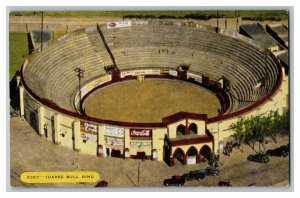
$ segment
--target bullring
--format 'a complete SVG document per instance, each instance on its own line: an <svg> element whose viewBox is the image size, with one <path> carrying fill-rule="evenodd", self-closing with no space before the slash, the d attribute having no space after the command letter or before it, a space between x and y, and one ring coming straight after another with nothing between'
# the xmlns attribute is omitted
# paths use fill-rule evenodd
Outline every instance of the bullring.
<svg viewBox="0 0 300 198"><path fill-rule="evenodd" d="M163 161L173 166L178 161L184 164L200 163L201 158L209 158L212 153L216 153L220 151L224 142L232 133L229 126L241 116L262 115L271 110L283 111L286 106L287 98L278 94L282 86L287 84L279 63L270 51L264 50L258 47L250 40L245 39L237 33L229 33L209 26L173 21L168 22L155 20L147 21L125 21L122 26L110 26L114 23L100 24L70 33L50 43L42 51L31 56L23 65L21 75L22 84L20 92L21 113L36 131L42 136L56 143L79 152L95 155L102 157L142 158ZM84 101L94 92L103 88L138 79L142 83L151 80L158 80L177 81L191 84L211 93L219 100L220 107L216 116L209 117L201 112L187 112L183 110L161 118L160 122L131 122L90 116L85 111ZM79 67L84 70L84 74L79 85L77 76L74 70Z"/></svg>

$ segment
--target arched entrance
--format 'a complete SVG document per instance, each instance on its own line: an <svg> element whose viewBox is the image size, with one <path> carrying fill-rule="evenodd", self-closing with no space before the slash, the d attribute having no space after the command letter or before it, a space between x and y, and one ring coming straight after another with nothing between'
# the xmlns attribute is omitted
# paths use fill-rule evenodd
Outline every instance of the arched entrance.
<svg viewBox="0 0 300 198"><path fill-rule="evenodd" d="M145 160L146 158L146 153L144 152L137 152L137 159Z"/></svg>
<svg viewBox="0 0 300 198"><path fill-rule="evenodd" d="M111 153L111 157L113 157L122 158L121 151L119 150L112 149Z"/></svg>
<svg viewBox="0 0 300 198"><path fill-rule="evenodd" d="M205 145L201 148L200 153L201 160L205 161L209 161L211 160L212 152L210 147L206 145Z"/></svg>
<svg viewBox="0 0 300 198"><path fill-rule="evenodd" d="M176 160L174 159L177 159L181 164L185 165L185 155L182 149L178 148L174 151L173 157L175 162Z"/></svg>
<svg viewBox="0 0 300 198"><path fill-rule="evenodd" d="M195 123L191 123L193 124L190 124L189 128L190 134L197 134L198 132L197 125Z"/></svg>
<svg viewBox="0 0 300 198"><path fill-rule="evenodd" d="M181 126L180 124L177 128L177 132L176 130L177 133L177 136L183 136L185 132L185 126L181 124Z"/></svg>
<svg viewBox="0 0 300 198"><path fill-rule="evenodd" d="M193 146L189 148L186 155L187 155L187 164L196 164L198 160L198 154L197 156L198 152L197 149Z"/></svg>

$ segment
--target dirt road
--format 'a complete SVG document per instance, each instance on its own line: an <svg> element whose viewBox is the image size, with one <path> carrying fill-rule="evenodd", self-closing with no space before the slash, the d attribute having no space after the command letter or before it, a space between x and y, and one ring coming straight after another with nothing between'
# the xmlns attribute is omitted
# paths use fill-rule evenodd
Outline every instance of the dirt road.
<svg viewBox="0 0 300 198"><path fill-rule="evenodd" d="M102 24L111 21L121 21L124 19L120 17L44 17L44 28L52 31L59 32L65 32L72 31L89 26L96 25L97 23ZM41 16L11 16L9 23L9 32L20 32L24 33L28 30L41 30ZM223 18L219 18L219 27L225 29L225 20L227 20L227 29L230 31L236 31L238 25L250 23L258 23L254 21L247 21L239 19L237 24L237 18L231 18L227 19ZM193 21L198 24L208 25L213 26L217 25L217 19L212 19L205 21L201 20L183 19L180 21ZM284 23L288 25L288 21L282 21L278 22L274 21L264 21L259 23L264 25L270 23ZM136 19L129 19L134 21Z"/></svg>

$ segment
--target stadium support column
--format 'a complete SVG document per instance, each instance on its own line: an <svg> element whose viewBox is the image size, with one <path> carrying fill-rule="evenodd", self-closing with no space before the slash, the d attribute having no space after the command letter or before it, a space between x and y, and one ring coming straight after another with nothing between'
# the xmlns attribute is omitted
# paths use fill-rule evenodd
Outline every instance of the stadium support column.
<svg viewBox="0 0 300 198"><path fill-rule="evenodd" d="M98 147L97 156L100 157L106 156L106 152L104 152L106 148L105 147L104 131L104 127L106 126L103 126L99 125L98 128L98 141L97 139L98 144L97 142ZM101 151L100 147L101 149L102 147L102 153Z"/></svg>
<svg viewBox="0 0 300 198"><path fill-rule="evenodd" d="M38 119L39 135L42 136L45 134L44 128L45 122L45 117L44 119L45 112L45 108L42 106L41 105L38 109L38 117L39 117Z"/></svg>
<svg viewBox="0 0 300 198"><path fill-rule="evenodd" d="M76 120L73 124L74 136L73 134L74 140L74 150L76 151L80 151L80 137L81 139L80 132L80 121L78 120Z"/></svg>
<svg viewBox="0 0 300 198"><path fill-rule="evenodd" d="M54 117L54 142L55 144L59 144L60 143L61 123L61 115L59 114L55 114Z"/></svg>
<svg viewBox="0 0 300 198"><path fill-rule="evenodd" d="M164 141L164 137L167 132L167 129L161 128L157 129L154 129L152 133L152 159L154 160L163 161L163 153Z"/></svg>
<svg viewBox="0 0 300 198"><path fill-rule="evenodd" d="M128 128L125 129L124 140L124 147L125 147L124 152L125 158L123 159L128 159L130 158L130 151L131 153L130 148L130 132ZM126 150L126 154L129 155L128 157L127 155L126 157L125 152Z"/></svg>
<svg viewBox="0 0 300 198"><path fill-rule="evenodd" d="M20 97L20 116L24 116L24 87L22 86L19 87Z"/></svg>

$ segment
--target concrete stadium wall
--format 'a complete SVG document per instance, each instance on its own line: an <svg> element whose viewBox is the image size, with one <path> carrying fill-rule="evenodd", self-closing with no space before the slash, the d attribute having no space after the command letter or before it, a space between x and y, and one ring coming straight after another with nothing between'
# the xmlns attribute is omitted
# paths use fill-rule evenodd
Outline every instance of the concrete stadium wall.
<svg viewBox="0 0 300 198"><path fill-rule="evenodd" d="M125 156L125 150L128 150L129 156L134 157L139 152L145 152L146 156L155 157L155 160L162 161L164 157L163 147L164 143L164 138L167 134L170 139L177 137L176 131L180 124L189 126L192 122L198 126L198 135L205 135L206 127L214 137L214 143L201 143L188 145L174 146L172 149L174 153L176 148L181 148L185 153L192 145L199 151L204 144L208 145L213 151L218 152L220 143L233 134L232 130L229 126L233 123L237 122L239 118L243 117L248 118L252 116L263 116L268 114L268 112L278 110L281 115L288 106L289 97L288 92L288 84L289 86L288 76L284 76L281 85L274 95L267 100L261 105L245 113L232 118L206 124L204 121L191 119L178 121L165 127L156 128L154 127L150 128L152 132L150 139L136 138L132 138L129 134L131 129L136 129L133 127L114 126L124 128L124 134L123 138L124 144L118 148L107 144L107 138L116 138L105 135L105 127L110 125L93 122L88 121L58 112L40 103L22 86L20 88L20 101L23 105L20 112L24 112L24 117L37 132L41 136L54 143L74 150L78 152L93 155L106 156L105 150L107 148L120 150L123 157ZM86 122L98 127L95 134L87 139L81 125ZM100 144L103 153L99 153L98 148ZM140 142L143 146L137 146ZM146 130L150 127L144 127Z"/></svg>
<svg viewBox="0 0 300 198"><path fill-rule="evenodd" d="M248 118L258 116L266 116L271 111L278 111L278 112L281 116L283 112L288 109L289 105L289 77L284 75L284 68L283 70L283 77L282 82L280 87L274 95L267 100L261 105L245 113L232 118L215 122L211 123L208 123L207 128L212 134L214 136L215 142L215 151L218 151L219 149L220 142L224 141L224 139L232 135L233 135L233 131L230 127L231 123L236 123L241 117Z"/></svg>
<svg viewBox="0 0 300 198"><path fill-rule="evenodd" d="M98 145L102 145L103 151L104 151L108 148L106 140L107 137L114 138L114 137L105 135L105 127L109 125L90 122L88 121L75 118L55 111L49 107L45 106L37 101L25 90L24 93L24 103L25 117L29 124L36 129L37 133L42 137L58 145L69 148L75 151L82 153L93 155L99 154L97 151ZM153 156L153 150L157 152L155 160L163 161L163 150L164 138L167 133L167 128L151 128L152 132L151 137L146 140L142 138L131 138L129 134L131 127L123 127L124 131L124 138L120 138L124 140L124 145L118 148L113 146L111 149L120 150L124 156L124 149L129 149L129 154L135 156L137 152L145 152L147 156ZM82 128L81 123L89 123L98 127L93 139L90 135L89 138L84 137L85 132ZM130 144L132 143L149 142L149 145L141 146L133 146L136 144ZM34 114L35 119L29 118ZM107 156L103 153L99 156ZM113 127L120 127L118 126L110 126ZM22 86L21 89L25 89Z"/></svg>

